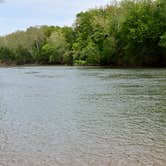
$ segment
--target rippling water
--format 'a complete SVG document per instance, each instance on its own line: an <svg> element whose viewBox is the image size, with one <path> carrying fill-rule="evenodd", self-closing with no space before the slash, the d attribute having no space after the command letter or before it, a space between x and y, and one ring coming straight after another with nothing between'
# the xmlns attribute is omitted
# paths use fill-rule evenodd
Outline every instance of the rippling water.
<svg viewBox="0 0 166 166"><path fill-rule="evenodd" d="M68 67L22 67L18 68L0 68L0 166L97 166L165 166L166 160L166 69L104 69L100 68Z"/></svg>

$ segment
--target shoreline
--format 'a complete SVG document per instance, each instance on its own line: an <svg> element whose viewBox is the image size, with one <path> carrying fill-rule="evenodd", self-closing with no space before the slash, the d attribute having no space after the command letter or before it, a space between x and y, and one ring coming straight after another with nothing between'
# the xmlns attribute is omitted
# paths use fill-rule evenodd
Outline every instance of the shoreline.
<svg viewBox="0 0 166 166"><path fill-rule="evenodd" d="M39 66L44 67L75 67L90 68L96 68L111 69L162 69L166 68L166 66L108 66L92 65L57 65L43 64L45 65L41 64L25 64L21 65L13 64L0 64L0 68L7 68L22 67L41 67Z"/></svg>

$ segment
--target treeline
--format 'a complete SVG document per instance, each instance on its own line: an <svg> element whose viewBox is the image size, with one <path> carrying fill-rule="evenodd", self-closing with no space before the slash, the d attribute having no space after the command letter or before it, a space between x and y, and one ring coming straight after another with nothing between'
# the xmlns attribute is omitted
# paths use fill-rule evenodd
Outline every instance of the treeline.
<svg viewBox="0 0 166 166"><path fill-rule="evenodd" d="M79 13L73 26L73 27L44 26L36 27L31 27L24 31L19 31L0 38L0 63L9 64L63 64L74 65L100 65L123 66L166 66L166 0L137 0L133 1L129 0L124 0L120 2L94 9Z"/></svg>

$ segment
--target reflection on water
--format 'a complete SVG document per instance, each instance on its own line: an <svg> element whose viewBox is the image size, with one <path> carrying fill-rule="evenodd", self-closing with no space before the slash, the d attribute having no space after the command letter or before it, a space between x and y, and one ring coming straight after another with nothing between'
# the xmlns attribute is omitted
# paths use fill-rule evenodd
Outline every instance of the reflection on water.
<svg viewBox="0 0 166 166"><path fill-rule="evenodd" d="M70 165L75 166L147 166L165 166L166 160L166 69L110 69L94 68L72 67L25 67L23 68L0 68L0 166L66 166Z"/></svg>

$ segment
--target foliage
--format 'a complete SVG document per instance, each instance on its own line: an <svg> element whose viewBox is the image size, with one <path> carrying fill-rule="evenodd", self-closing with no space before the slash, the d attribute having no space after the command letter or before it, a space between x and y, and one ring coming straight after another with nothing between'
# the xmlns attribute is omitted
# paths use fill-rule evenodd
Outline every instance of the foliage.
<svg viewBox="0 0 166 166"><path fill-rule="evenodd" d="M155 0L157 1L149 0L124 0L107 6L88 10L88 11L78 13L73 27L45 26L31 27L24 31L20 31L1 37L0 38L0 62L7 63L25 64L30 63L45 64L94 65L135 66L166 66L166 0Z"/></svg>

